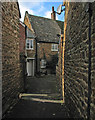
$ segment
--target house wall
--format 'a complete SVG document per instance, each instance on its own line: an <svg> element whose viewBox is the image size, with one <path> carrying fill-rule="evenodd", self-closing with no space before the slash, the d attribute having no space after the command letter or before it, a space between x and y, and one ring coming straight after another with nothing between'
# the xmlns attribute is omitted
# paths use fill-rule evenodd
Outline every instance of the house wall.
<svg viewBox="0 0 95 120"><path fill-rule="evenodd" d="M36 50L36 41L37 40L33 39L33 49L31 50L32 49L28 50L30 49L26 49L27 55L27 57L35 58ZM28 39L28 38L27 37L27 39Z"/></svg>
<svg viewBox="0 0 95 120"><path fill-rule="evenodd" d="M51 55L54 55L58 53L58 51L51 51L51 45L55 43L39 43L38 47L39 51L39 57L40 59L44 57L44 52L47 60L48 61L52 60L51 59Z"/></svg>
<svg viewBox="0 0 95 120"><path fill-rule="evenodd" d="M25 37L25 25L22 24L24 23L19 23L19 32L20 34L19 35L20 39L19 44L20 48L19 46L20 54L25 54L25 42L26 44Z"/></svg>
<svg viewBox="0 0 95 120"><path fill-rule="evenodd" d="M34 68L33 69L34 69L34 73L36 73L36 39L32 39L32 38L26 38L27 39L33 40L33 49L27 49L27 48L25 48L26 49L26 56L27 56L26 62L28 58L33 58L34 60L31 61L34 63ZM28 15L27 15L27 10L25 14L24 23L32 32L31 32L33 35L34 31L29 20ZM29 30L27 29L27 30ZM28 32L28 31L27 32ZM34 62L33 62L34 61ZM27 65L26 65L27 66Z"/></svg>
<svg viewBox="0 0 95 120"><path fill-rule="evenodd" d="M36 41L37 40L33 39L33 49L32 50L30 49L31 50L24 48L26 49L26 53L27 57L26 62L29 60L27 59L31 59L31 60L33 64L33 68L31 69L32 71L30 72L34 71L33 77L36 73ZM28 72L28 67L27 70ZM26 64L27 67L27 63ZM27 39L28 39L28 38L27 37ZM30 38L29 37L29 39L30 39Z"/></svg>
<svg viewBox="0 0 95 120"><path fill-rule="evenodd" d="M66 9L65 14L64 32L65 40L65 55L63 59L64 63L65 66L63 66L64 70L64 74L65 90L65 102L69 109L71 114L75 116L73 117L79 117L79 115L84 118L87 118L88 97L88 77L89 55L89 12L86 12L88 4L89 3L66 3L65 5ZM95 1L91 6L92 11L91 24L91 105L90 114L91 112L91 118L94 119L95 117L94 110L95 112Z"/></svg>
<svg viewBox="0 0 95 120"><path fill-rule="evenodd" d="M38 43L37 46L37 51L38 65L38 69L40 69L40 65L42 65L40 63L41 59L45 58L47 62L50 62L52 60L52 56L58 54L58 51L51 51L51 45L55 43Z"/></svg>
<svg viewBox="0 0 95 120"><path fill-rule="evenodd" d="M24 24L29 28L25 30L27 30L27 32L29 32L28 29L29 29L33 32L31 32L33 35L34 31L29 20L27 13L27 11L26 11L24 20ZM34 39L33 38L34 42L34 49L32 50L26 49L27 55L27 57L30 57L35 58L36 50L36 40ZM28 39L32 39L30 38L25 38Z"/></svg>
<svg viewBox="0 0 95 120"><path fill-rule="evenodd" d="M58 63L56 67L56 76L57 78L60 82L60 88L62 88L62 68L63 62L62 64L63 60L62 62L63 58L63 35L61 35L61 38L59 46L59 50L58 59Z"/></svg>
<svg viewBox="0 0 95 120"><path fill-rule="evenodd" d="M17 2L6 2L2 3L2 104L3 116L5 113L9 108L9 107L14 105L18 100L18 96L20 92L23 92L23 78L21 72L22 72L20 68L20 62L19 45L19 40L20 42L19 35L19 12L17 4Z"/></svg>

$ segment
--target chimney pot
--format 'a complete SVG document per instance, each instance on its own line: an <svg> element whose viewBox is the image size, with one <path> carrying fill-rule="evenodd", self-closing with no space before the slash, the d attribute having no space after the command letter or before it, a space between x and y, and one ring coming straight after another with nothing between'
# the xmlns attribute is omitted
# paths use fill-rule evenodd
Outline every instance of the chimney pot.
<svg viewBox="0 0 95 120"><path fill-rule="evenodd" d="M56 20L56 12L54 10L54 6L52 6L52 8L51 19Z"/></svg>
<svg viewBox="0 0 95 120"><path fill-rule="evenodd" d="M52 14L54 11L54 6L52 6Z"/></svg>

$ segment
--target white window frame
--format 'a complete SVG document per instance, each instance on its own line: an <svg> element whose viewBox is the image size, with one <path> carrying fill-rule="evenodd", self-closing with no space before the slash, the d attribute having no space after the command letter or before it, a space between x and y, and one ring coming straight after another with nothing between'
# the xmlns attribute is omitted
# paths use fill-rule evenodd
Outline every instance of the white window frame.
<svg viewBox="0 0 95 120"><path fill-rule="evenodd" d="M42 59L41 60L41 68L46 68L46 60Z"/></svg>
<svg viewBox="0 0 95 120"><path fill-rule="evenodd" d="M51 51L58 51L58 44L52 44L51 47Z"/></svg>
<svg viewBox="0 0 95 120"><path fill-rule="evenodd" d="M34 39L26 39L26 49L29 50L33 50L34 49ZM29 43L29 48L27 48L27 43ZM33 47L31 47L31 43L32 43L32 45ZM32 41L33 42L31 42L31 41Z"/></svg>

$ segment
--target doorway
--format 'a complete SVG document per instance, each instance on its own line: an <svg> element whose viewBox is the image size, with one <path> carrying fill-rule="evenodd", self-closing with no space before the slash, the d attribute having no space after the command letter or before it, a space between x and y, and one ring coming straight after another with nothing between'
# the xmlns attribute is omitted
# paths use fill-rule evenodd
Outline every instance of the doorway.
<svg viewBox="0 0 95 120"><path fill-rule="evenodd" d="M28 76L34 76L34 60L32 59L27 59L27 72Z"/></svg>

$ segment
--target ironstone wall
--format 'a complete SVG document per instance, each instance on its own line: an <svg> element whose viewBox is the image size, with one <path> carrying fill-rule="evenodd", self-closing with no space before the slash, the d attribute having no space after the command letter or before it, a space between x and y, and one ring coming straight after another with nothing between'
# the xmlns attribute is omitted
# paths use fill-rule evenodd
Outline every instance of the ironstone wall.
<svg viewBox="0 0 95 120"><path fill-rule="evenodd" d="M2 15L1 2L0 3L0 120L2 117Z"/></svg>
<svg viewBox="0 0 95 120"><path fill-rule="evenodd" d="M62 36L59 44L59 49L58 60L58 64L56 66L56 76L57 78L60 82L60 86L62 89L62 66L63 60L62 62L63 58L62 58L63 56L62 52L63 54L63 47L62 40L63 42L63 38Z"/></svg>
<svg viewBox="0 0 95 120"><path fill-rule="evenodd" d="M20 63L19 46L19 10L17 2L6 2L2 3L2 104L3 116L7 110L17 102L19 93L23 91L23 81L22 72L20 68Z"/></svg>
<svg viewBox="0 0 95 120"><path fill-rule="evenodd" d="M65 6L66 8L65 15L68 10L67 21L66 19L65 24L67 23L66 31L65 36L66 34L65 43L65 58L64 56L65 64L64 74L65 86L65 102L67 105L69 109L71 114L75 116L73 117L78 117L80 116L84 118L87 118L87 114L88 114L87 110L88 106L88 84L89 68L89 62L90 64L89 57L89 26L90 28L89 21L89 13L88 9L89 7L89 3L66 3ZM90 111L91 115L90 117L93 119L95 119L95 3L94 1L91 5L92 14L91 19L91 61L91 103L91 107Z"/></svg>

